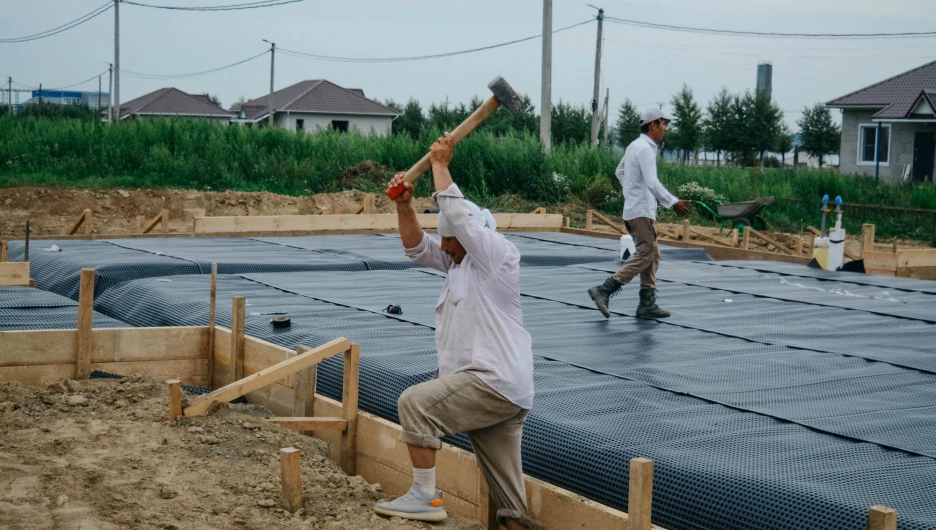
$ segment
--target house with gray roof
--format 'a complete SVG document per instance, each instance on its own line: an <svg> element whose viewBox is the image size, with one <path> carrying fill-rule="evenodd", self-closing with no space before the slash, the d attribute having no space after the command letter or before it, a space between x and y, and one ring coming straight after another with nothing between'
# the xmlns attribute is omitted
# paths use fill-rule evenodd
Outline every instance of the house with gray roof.
<svg viewBox="0 0 936 530"><path fill-rule="evenodd" d="M211 103L208 94L189 94L178 89L169 87L160 89L127 102L120 104L119 120L131 118L176 117L211 120L226 125L230 124L235 114ZM102 120L107 121L107 111L103 111Z"/></svg>
<svg viewBox="0 0 936 530"><path fill-rule="evenodd" d="M331 129L347 132L356 130L364 134L388 135L391 130L391 122L399 115L397 111L365 97L362 89L346 89L324 79L303 81L277 91L273 93L273 114L274 124L287 130L312 132ZM246 102L233 109L237 115L235 121L242 124L257 123L266 123L270 114L270 94Z"/></svg>
<svg viewBox="0 0 936 530"><path fill-rule="evenodd" d="M829 101L826 106L842 110L842 126L840 156L840 170L844 173L864 174L892 182L933 180L936 169L936 61L935 61Z"/></svg>

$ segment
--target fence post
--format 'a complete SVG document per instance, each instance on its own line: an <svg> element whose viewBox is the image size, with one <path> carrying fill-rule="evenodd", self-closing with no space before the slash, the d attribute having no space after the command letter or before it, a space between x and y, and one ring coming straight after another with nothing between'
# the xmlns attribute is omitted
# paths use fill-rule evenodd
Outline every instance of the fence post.
<svg viewBox="0 0 936 530"><path fill-rule="evenodd" d="M589 231L593 229L593 210L589 210L586 212L586 216L585 229Z"/></svg>
<svg viewBox="0 0 936 530"><path fill-rule="evenodd" d="M875 230L875 225L867 223L862 225L862 246L861 253L863 258L867 252L872 252L874 248Z"/></svg>
<svg viewBox="0 0 936 530"><path fill-rule="evenodd" d="M897 514L896 510L883 506L875 505L870 507L867 523L867 530L897 530Z"/></svg>
<svg viewBox="0 0 936 530"><path fill-rule="evenodd" d="M630 462L630 472L628 496L628 530L651 530L653 471L653 461L645 458L632 458Z"/></svg>
<svg viewBox="0 0 936 530"><path fill-rule="evenodd" d="M687 219L682 221L682 240L687 243L690 239L690 229L691 225L689 220Z"/></svg>

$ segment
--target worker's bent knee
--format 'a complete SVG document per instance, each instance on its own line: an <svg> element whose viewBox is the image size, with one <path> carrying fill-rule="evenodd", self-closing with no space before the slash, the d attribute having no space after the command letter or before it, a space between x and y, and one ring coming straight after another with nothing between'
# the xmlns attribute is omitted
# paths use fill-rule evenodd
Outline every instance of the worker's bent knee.
<svg viewBox="0 0 936 530"><path fill-rule="evenodd" d="M426 409L430 401L426 393L421 391L419 385L406 389L401 395L398 401L398 410L402 431L400 437L400 441L408 445L433 449L441 449L441 441L435 434L437 429L428 418Z"/></svg>

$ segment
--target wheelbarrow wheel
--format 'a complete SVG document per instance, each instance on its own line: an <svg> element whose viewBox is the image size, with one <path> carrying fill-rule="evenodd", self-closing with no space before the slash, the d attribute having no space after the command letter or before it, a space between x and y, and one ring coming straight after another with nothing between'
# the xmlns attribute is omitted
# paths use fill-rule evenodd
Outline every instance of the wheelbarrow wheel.
<svg viewBox="0 0 936 530"><path fill-rule="evenodd" d="M760 215L754 215L755 224L757 227L756 229L765 231L769 230L770 226L764 217Z"/></svg>
<svg viewBox="0 0 936 530"><path fill-rule="evenodd" d="M738 218L735 218L732 222L732 227L739 230L739 232L743 232L744 227L749 227L752 225L748 219L741 217Z"/></svg>

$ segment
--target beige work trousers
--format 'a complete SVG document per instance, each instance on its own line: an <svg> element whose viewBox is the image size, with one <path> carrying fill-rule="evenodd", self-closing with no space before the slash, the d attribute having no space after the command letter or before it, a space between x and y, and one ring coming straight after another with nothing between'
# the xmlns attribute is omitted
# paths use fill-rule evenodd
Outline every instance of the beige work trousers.
<svg viewBox="0 0 936 530"><path fill-rule="evenodd" d="M641 289L654 289L656 273L660 259L660 253L657 241L657 233L655 227L655 220L644 217L638 217L624 223L634 240L635 246L635 253L628 257L624 264L612 277L622 285L630 282L635 276L640 275Z"/></svg>
<svg viewBox="0 0 936 530"><path fill-rule="evenodd" d="M409 445L440 450L442 443L439 437L463 432L468 435L480 469L487 483L497 509L497 519L503 525L509 518L528 528L541 528L540 524L528 517L521 458L521 442L523 426L528 412L506 399L471 373L458 373L412 386L401 394L398 404L400 421L403 431L399 440Z"/></svg>

